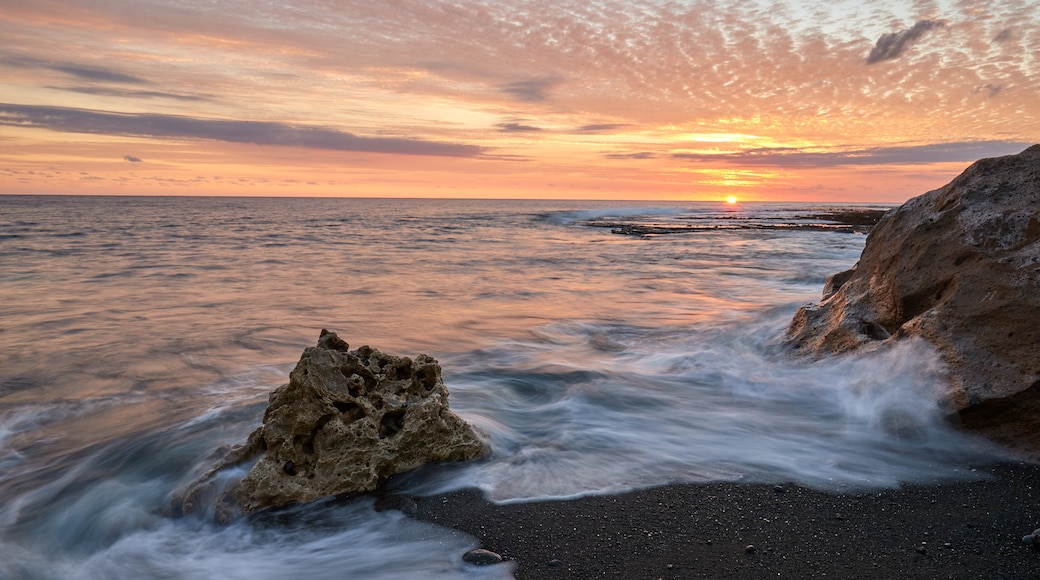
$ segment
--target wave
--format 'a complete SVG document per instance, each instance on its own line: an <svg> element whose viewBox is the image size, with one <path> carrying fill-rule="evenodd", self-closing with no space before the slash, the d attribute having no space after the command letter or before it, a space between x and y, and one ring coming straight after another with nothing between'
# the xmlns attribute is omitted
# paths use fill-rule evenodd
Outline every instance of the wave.
<svg viewBox="0 0 1040 580"><path fill-rule="evenodd" d="M790 313L777 311L731 325L662 330L616 325L569 322L542 327L526 341L514 341L444 362L454 409L490 433L495 456L481 465L445 468L408 484L425 493L475 485L498 502L550 499L616 492L666 483L723 480L794 483L830 490L887 487L910 481L934 481L975 476L967 466L996 452L989 444L948 426L937 404L936 386L943 380L943 366L933 348L921 341L904 341L887 350L814 362L791 360L773 344Z"/></svg>
<svg viewBox="0 0 1040 580"><path fill-rule="evenodd" d="M681 215L690 211L686 209L673 207L614 207L605 208L561 211L543 214L544 219L555 225L569 225L599 220L657 216L668 216Z"/></svg>

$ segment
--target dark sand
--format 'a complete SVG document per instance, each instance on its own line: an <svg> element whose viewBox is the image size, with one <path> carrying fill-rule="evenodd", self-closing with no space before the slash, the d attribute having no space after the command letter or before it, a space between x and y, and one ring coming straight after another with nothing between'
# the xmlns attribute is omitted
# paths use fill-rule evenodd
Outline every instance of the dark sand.
<svg viewBox="0 0 1040 580"><path fill-rule="evenodd" d="M473 490L428 497L396 498L414 518L463 531L479 539L481 546L514 561L516 578L615 578L624 579L685 578L1016 578L1040 578L1040 552L1023 543L1022 537L1040 526L1040 464L1010 463L976 469L981 480L844 493L827 493L793 485L721 483L671 485L616 495L554 501L493 505Z"/></svg>

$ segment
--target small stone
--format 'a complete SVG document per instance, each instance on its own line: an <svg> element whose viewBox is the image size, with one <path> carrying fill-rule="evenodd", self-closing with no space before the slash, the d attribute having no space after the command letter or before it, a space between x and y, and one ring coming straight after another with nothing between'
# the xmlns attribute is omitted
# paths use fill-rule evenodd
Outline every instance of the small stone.
<svg viewBox="0 0 1040 580"><path fill-rule="evenodd" d="M671 563L670 563L666 565L666 569L671 570L675 568L675 565Z"/></svg>
<svg viewBox="0 0 1040 580"><path fill-rule="evenodd" d="M923 546L918 546L914 549L919 553L924 555L927 551L926 547L922 545Z"/></svg>
<svg viewBox="0 0 1040 580"><path fill-rule="evenodd" d="M548 566L552 567L553 568L559 567L561 564L560 560L556 559L553 559L548 562Z"/></svg>
<svg viewBox="0 0 1040 580"><path fill-rule="evenodd" d="M290 476L295 476L297 472L296 471L294 462L291 460L287 460L283 466L283 472Z"/></svg>
<svg viewBox="0 0 1040 580"><path fill-rule="evenodd" d="M465 553L462 558L466 562L480 566L496 564L500 563L504 560L500 554L484 549L474 549Z"/></svg>
<svg viewBox="0 0 1040 580"><path fill-rule="evenodd" d="M773 489L774 489L775 492L780 493L785 493L786 491L785 487L782 485L775 485Z"/></svg>
<svg viewBox="0 0 1040 580"><path fill-rule="evenodd" d="M753 545L747 545L745 548L745 552L748 554L754 554L756 551L756 547Z"/></svg>

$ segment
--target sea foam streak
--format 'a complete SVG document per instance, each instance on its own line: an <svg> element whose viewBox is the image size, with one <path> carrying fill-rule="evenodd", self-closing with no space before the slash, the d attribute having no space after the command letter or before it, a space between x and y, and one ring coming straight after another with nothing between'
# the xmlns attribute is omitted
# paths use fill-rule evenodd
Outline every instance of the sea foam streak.
<svg viewBox="0 0 1040 580"><path fill-rule="evenodd" d="M903 481L966 477L987 446L946 426L938 415L930 391L942 372L928 345L909 343L875 355L852 355L813 363L789 358L774 343L800 302L816 299L826 275L852 266L863 247L864 236L804 231L726 230L726 225L798 220L818 206L556 202L412 200L0 197L0 230L18 235L0 239L0 444L0 578L283 578L305 572L309 578L509 577L509 566L471 567L460 558L477 540L374 509L371 501L324 502L218 525L202 515L175 517L175 491L212 466L221 446L239 443L260 423L268 397L324 326L356 346L368 343L387 352L432 355L440 360L454 411L489 431L495 452L487 461L422 469L390 483L398 490L424 492L477 485L498 502L611 492L678 481L793 481L827 489L897 485ZM648 238L612 235L606 221L639 225L692 223L707 226L698 232Z"/></svg>
<svg viewBox="0 0 1040 580"><path fill-rule="evenodd" d="M529 338L448 361L447 381L453 392L453 407L492 433L495 457L485 464L451 470L434 485L432 478L420 486L427 491L465 485L478 486L497 502L611 492L667 482L726 480L799 483L823 489L885 487L903 482L972 477L966 462L994 451L989 445L949 427L936 405L934 387L942 378L942 365L933 349L924 342L905 342L871 355L841 357L817 362L792 360L772 344L789 312L782 309L733 325L657 330L587 323L561 323L541 328Z"/></svg>

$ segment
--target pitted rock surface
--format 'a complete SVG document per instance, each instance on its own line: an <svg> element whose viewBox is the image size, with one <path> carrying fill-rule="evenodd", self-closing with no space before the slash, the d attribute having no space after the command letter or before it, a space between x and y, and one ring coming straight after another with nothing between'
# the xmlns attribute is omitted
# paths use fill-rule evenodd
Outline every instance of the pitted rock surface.
<svg viewBox="0 0 1040 580"><path fill-rule="evenodd" d="M235 448L185 496L183 512L194 511L218 472L260 456L245 478L229 488L217 502L217 519L225 519L231 502L246 513L264 508L312 501L322 497L374 490L383 479L429 463L472 460L489 453L488 445L476 429L448 409L448 391L441 378L441 369L436 360L424 354L413 358L389 355L367 346L352 351L336 334L323 330L316 347L307 348L290 375L290 382L272 392L261 426L251 434L246 444Z"/></svg>
<svg viewBox="0 0 1040 580"><path fill-rule="evenodd" d="M1015 155L978 161L948 185L915 198L885 215L870 233L859 261L851 270L833 275L825 285L822 301L799 309L787 331L786 342L802 353L817 357L859 349L869 349L904 338L920 336L934 345L949 368L949 381L941 402L949 412L958 412L966 426L990 432L1001 440L1025 449L1040 450L1040 144Z"/></svg>

